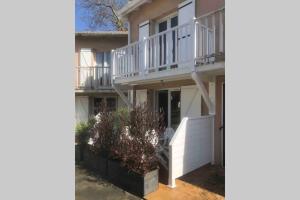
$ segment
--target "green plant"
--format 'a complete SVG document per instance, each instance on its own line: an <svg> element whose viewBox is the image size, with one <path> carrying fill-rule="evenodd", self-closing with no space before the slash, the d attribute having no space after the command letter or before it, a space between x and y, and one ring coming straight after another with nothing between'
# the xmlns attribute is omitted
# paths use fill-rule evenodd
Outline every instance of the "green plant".
<svg viewBox="0 0 300 200"><path fill-rule="evenodd" d="M87 144L90 136L90 131L92 127L93 127L95 123L95 119L93 117L86 122L80 122L76 124L75 130L75 134L76 142L80 144Z"/></svg>

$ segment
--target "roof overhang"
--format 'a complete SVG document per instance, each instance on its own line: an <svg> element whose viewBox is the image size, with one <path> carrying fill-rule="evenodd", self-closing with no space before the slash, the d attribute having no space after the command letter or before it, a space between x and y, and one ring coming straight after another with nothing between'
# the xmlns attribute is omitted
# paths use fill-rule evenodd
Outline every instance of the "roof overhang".
<svg viewBox="0 0 300 200"><path fill-rule="evenodd" d="M142 5L146 3L150 3L153 1L151 0L130 0L132 1L128 1L128 3L119 10L117 11L117 15L122 19L126 19L129 13L130 14L132 11L136 10Z"/></svg>
<svg viewBox="0 0 300 200"><path fill-rule="evenodd" d="M75 35L77 37L126 37L128 36L128 32L126 31L97 31L93 32L91 31L87 31L85 32L76 32Z"/></svg>

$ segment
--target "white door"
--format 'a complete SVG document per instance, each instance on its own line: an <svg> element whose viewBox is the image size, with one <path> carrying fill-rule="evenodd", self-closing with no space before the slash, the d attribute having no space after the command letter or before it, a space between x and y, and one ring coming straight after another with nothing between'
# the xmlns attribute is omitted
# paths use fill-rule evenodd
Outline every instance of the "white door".
<svg viewBox="0 0 300 200"><path fill-rule="evenodd" d="M139 25L139 41L145 41L139 45L139 61L140 68L139 68L141 72L147 70L148 66L148 54L147 50L148 48L146 40L145 39L149 37L149 21L145 21Z"/></svg>
<svg viewBox="0 0 300 200"><path fill-rule="evenodd" d="M88 120L89 114L89 100L87 96L76 96L75 99L75 108L76 120L77 124L79 122L86 122Z"/></svg>
<svg viewBox="0 0 300 200"><path fill-rule="evenodd" d="M136 90L136 105L142 105L146 103L147 101L147 91L146 89L144 90Z"/></svg>
<svg viewBox="0 0 300 200"><path fill-rule="evenodd" d="M178 45L179 49L178 56L179 62L185 62L189 61L189 59L193 58L191 54L191 48L193 48L193 44L191 38L192 30L193 30L191 25L190 25L182 27L178 31ZM178 24L179 26L184 24L189 23L194 19L195 15L195 1L193 0L187 0L178 5Z"/></svg>
<svg viewBox="0 0 300 200"><path fill-rule="evenodd" d="M87 87L91 86L90 68L88 68L92 66L93 57L93 53L91 49L87 48L84 48L80 50L80 86L83 87Z"/></svg>
<svg viewBox="0 0 300 200"><path fill-rule="evenodd" d="M177 15L173 15L159 22L157 26L157 33L165 32L165 31L167 32L159 36L159 59L158 63L161 68L158 70L163 70L167 68L168 67L175 67L176 58L177 48L177 44L176 39L177 41L176 31L174 30L172 31L167 31L172 28L176 27L178 24L178 17Z"/></svg>

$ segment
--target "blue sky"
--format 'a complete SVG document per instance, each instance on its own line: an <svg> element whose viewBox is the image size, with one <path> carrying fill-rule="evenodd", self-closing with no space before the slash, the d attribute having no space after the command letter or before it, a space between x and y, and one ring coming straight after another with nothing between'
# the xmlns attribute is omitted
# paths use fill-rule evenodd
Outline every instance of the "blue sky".
<svg viewBox="0 0 300 200"><path fill-rule="evenodd" d="M75 30L76 32L85 31L102 31L115 29L109 24L103 25L104 26L100 27L93 29L90 28L86 18L85 17L87 13L87 11L79 5L80 0L75 0Z"/></svg>
<svg viewBox="0 0 300 200"><path fill-rule="evenodd" d="M75 3L75 31L77 32L81 31L85 31L90 30L88 26L88 24L85 20L81 19L84 17L85 10L79 6L78 1L79 0L76 0Z"/></svg>

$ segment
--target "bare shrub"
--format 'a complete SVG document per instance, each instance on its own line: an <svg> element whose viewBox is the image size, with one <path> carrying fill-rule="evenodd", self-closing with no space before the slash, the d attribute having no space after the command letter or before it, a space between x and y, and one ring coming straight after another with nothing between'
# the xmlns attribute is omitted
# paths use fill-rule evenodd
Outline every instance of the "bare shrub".
<svg viewBox="0 0 300 200"><path fill-rule="evenodd" d="M135 107L130 113L129 122L129 126L123 129L120 133L119 139L114 146L113 150L118 152L118 155L120 155L121 163L125 166L130 170L134 171L140 174L144 174L158 167L158 161L156 156L156 152L159 138L160 134L162 134L164 130L162 116L156 112L152 111L148 105L145 104L140 106Z"/></svg>

